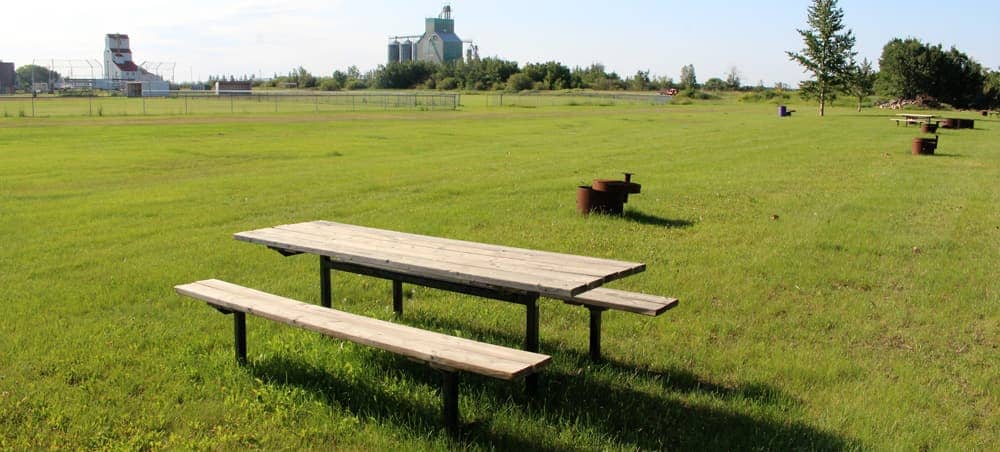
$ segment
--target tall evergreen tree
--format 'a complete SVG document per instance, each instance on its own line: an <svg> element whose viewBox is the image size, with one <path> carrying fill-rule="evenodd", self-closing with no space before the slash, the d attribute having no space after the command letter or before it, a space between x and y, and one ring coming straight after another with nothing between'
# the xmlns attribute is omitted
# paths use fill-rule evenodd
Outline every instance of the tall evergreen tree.
<svg viewBox="0 0 1000 452"><path fill-rule="evenodd" d="M812 72L814 80L803 82L801 87L809 96L819 98L819 116L825 116L825 105L828 97L844 84L849 74L850 64L856 54L853 50L855 39L851 30L844 31L843 18L843 10L838 7L837 0L813 0L813 4L808 9L807 21L811 29L806 30L797 30L803 38L805 46L800 53L786 51L790 59L799 63L804 68L804 72Z"/></svg>

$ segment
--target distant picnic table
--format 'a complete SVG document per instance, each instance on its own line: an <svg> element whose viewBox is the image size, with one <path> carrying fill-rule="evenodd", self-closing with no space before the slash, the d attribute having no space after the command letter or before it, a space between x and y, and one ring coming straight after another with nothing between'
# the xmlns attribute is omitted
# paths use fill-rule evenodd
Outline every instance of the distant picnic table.
<svg viewBox="0 0 1000 452"><path fill-rule="evenodd" d="M899 118L891 118L889 119L895 121L897 126L902 122L906 127L910 124L915 124L917 125L931 122L936 115L916 114L903 113L895 115Z"/></svg>

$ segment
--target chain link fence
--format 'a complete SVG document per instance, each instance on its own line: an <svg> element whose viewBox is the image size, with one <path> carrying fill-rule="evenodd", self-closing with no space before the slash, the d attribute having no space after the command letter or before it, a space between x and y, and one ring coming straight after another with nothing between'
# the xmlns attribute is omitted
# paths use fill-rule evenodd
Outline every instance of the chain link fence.
<svg viewBox="0 0 1000 452"><path fill-rule="evenodd" d="M460 94L392 93L275 94L217 95L207 93L171 93L165 96L149 97L112 96L85 91L61 95L17 96L0 96L0 115L7 117L110 116L232 114L311 112L425 110L456 110L460 103Z"/></svg>

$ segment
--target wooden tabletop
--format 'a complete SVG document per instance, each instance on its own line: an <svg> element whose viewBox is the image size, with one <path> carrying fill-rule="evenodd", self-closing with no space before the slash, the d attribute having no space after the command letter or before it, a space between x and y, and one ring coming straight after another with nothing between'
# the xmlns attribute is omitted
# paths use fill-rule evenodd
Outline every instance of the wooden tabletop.
<svg viewBox="0 0 1000 452"><path fill-rule="evenodd" d="M434 237L331 222L314 221L241 232L234 235L234 239L290 251L327 256L337 261L455 283L504 290L534 292L544 296L574 296L613 280L646 270L644 264L549 252Z"/></svg>
<svg viewBox="0 0 1000 452"><path fill-rule="evenodd" d="M928 119L936 117L933 115L919 114L915 114L899 113L901 114L896 114L896 116L900 116L908 118L921 119Z"/></svg>

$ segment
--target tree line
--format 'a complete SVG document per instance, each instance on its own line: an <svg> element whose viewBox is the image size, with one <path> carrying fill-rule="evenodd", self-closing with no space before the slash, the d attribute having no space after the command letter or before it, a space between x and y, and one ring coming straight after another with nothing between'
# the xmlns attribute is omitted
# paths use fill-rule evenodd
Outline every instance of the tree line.
<svg viewBox="0 0 1000 452"><path fill-rule="evenodd" d="M692 64L682 68L682 77L676 83L673 78L651 76L649 71L637 71L632 77L623 77L614 71L609 72L603 64L596 63L586 67L569 67L556 61L520 65L516 62L497 58L484 58L471 61L458 61L443 63L416 61L390 63L363 74L354 66L345 71L337 71L327 77L316 77L301 67L282 76L276 75L270 80L257 82L262 87L293 87L331 91L365 89L423 89L485 91L506 91L584 89L607 91L627 90L640 91L702 88L696 81ZM741 88L738 68L732 68L725 81L717 78L711 79L704 88L716 90Z"/></svg>
<svg viewBox="0 0 1000 452"><path fill-rule="evenodd" d="M790 59L800 64L813 78L800 84L800 94L803 98L818 100L820 117L824 115L826 103L840 92L857 99L859 112L864 99L872 95L895 99L921 99L932 105L941 103L960 108L1000 108L1000 71L989 70L955 47L945 50L940 44L934 45L912 38L891 40L883 48L879 61L879 70L875 72L870 61L856 62L857 53L853 50L856 39L843 23L844 13L836 0L813 0L807 11L808 29L798 31L805 45L800 52L786 52Z"/></svg>

